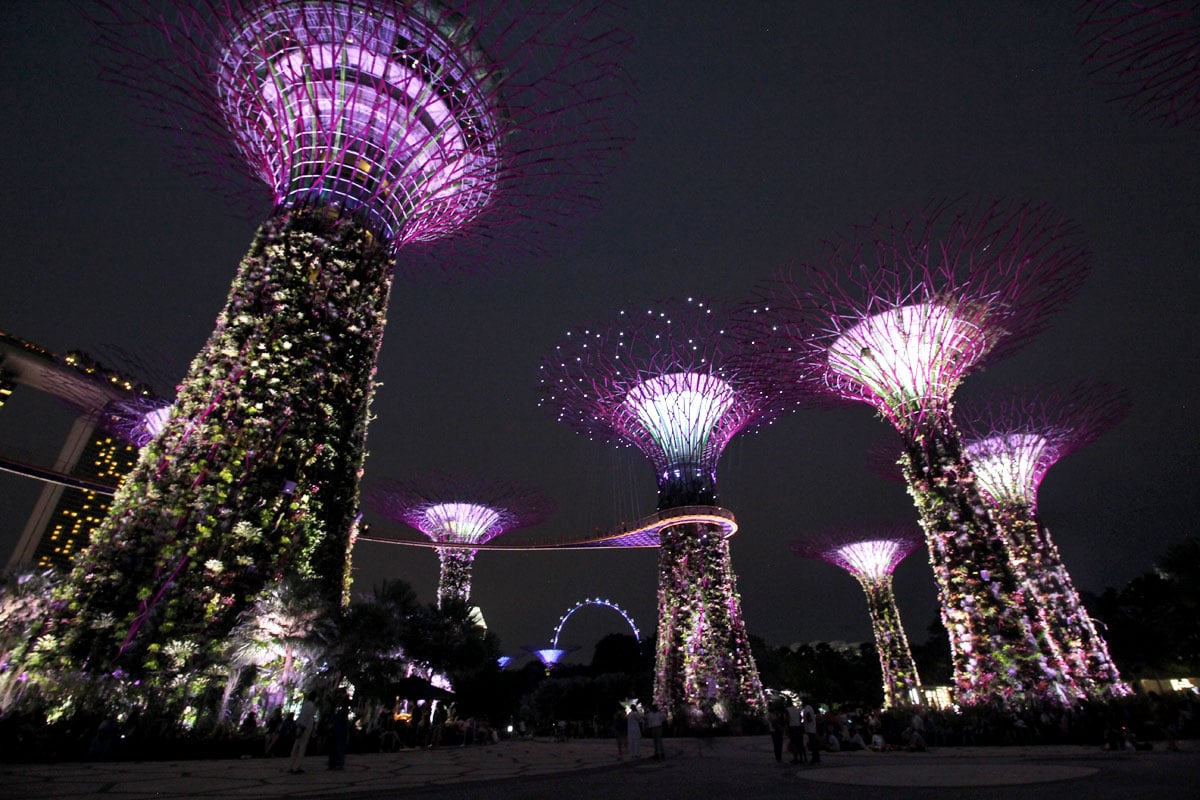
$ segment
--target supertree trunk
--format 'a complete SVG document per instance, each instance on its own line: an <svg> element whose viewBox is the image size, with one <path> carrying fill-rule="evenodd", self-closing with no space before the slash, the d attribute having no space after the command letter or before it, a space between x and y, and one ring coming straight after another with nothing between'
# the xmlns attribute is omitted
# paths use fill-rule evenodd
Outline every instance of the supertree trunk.
<svg viewBox="0 0 1200 800"><path fill-rule="evenodd" d="M905 451L902 463L908 487L918 509L938 587L942 618L949 635L958 702L965 705L1049 702L1067 703L1079 692L1065 672L1061 657L1034 607L1034 597L1011 566L1005 540L988 514L948 414L938 413L927 416L922 424L904 433Z"/></svg>
<svg viewBox="0 0 1200 800"><path fill-rule="evenodd" d="M661 532L658 599L659 612L654 699L659 706L673 714L677 724L703 726L737 717L760 716L765 706L762 688L742 618L735 577L731 566L729 542L718 529L702 524L670 526Z"/></svg>
<svg viewBox="0 0 1200 800"><path fill-rule="evenodd" d="M1060 648L1068 670L1078 687L1091 697L1099 699L1132 694L1132 689L1121 679L1119 671L1110 657L1105 639L1098 631L1082 602L1057 549L1034 509L1027 505L1007 504L993 508L1001 529L1008 535L1008 544L1015 564L1019 564L1026 578L1033 586L1047 619L1050 635Z"/></svg>
<svg viewBox="0 0 1200 800"><path fill-rule="evenodd" d="M471 574L472 564L477 551L463 548L439 548L440 572L437 596L439 609L446 600L465 603L469 600L471 589Z"/></svg>
<svg viewBox="0 0 1200 800"><path fill-rule="evenodd" d="M260 229L240 268L215 330L190 367L164 432L146 448L115 498L110 515L79 558L66 593L72 618L63 634L70 665L95 673L120 668L153 687L210 662L237 617L270 582L289 579L311 584L330 602L341 602L349 586L349 548L353 542L373 376L383 331L392 265L390 250L353 219L318 209L280 212Z"/></svg>
<svg viewBox="0 0 1200 800"><path fill-rule="evenodd" d="M882 673L885 707L920 705L920 679L895 601L891 574L875 579L859 578L866 597Z"/></svg>

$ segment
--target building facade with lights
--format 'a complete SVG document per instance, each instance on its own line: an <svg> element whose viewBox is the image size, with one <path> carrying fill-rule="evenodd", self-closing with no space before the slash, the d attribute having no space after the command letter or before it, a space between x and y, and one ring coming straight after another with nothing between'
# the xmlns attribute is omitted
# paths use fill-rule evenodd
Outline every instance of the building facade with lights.
<svg viewBox="0 0 1200 800"><path fill-rule="evenodd" d="M111 503L111 492L47 484L43 488L9 560L9 566L28 565L68 572L77 553L84 547L106 517ZM132 469L137 459L138 447L95 427L88 419L78 419L74 423L56 463L56 470L87 481L117 486Z"/></svg>

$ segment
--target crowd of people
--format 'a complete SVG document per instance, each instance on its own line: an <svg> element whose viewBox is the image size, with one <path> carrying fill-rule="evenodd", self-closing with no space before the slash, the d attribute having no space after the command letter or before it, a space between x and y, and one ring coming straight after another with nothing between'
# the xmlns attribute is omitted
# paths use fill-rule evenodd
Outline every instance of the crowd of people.
<svg viewBox="0 0 1200 800"><path fill-rule="evenodd" d="M627 703L621 703L615 712L610 730L615 739L618 758L624 758L627 753L631 759L641 758L641 739L646 738L652 739L652 759L657 760L665 760L664 738L667 726L667 715L662 712L657 704L651 704L648 711L639 701L634 700Z"/></svg>
<svg viewBox="0 0 1200 800"><path fill-rule="evenodd" d="M1098 746L1108 750L1137 750L1160 746L1173 750L1178 739L1200 737L1200 694L1177 693L1167 696L1150 693L1103 702L1083 703L1071 707L1051 706L1023 709L977 707L960 710L917 707L887 710L830 710L812 714L812 705L802 698L798 703L784 697L774 699L769 706L768 725L776 760L782 761L784 740L794 762L819 763L820 751L924 751L931 747L1072 744Z"/></svg>
<svg viewBox="0 0 1200 800"><path fill-rule="evenodd" d="M453 702L425 701L413 705L411 715L384 708L375 720L353 718L348 698L343 695L319 697L311 692L294 712L276 706L261 720L252 711L231 725L223 735L171 740L158 735L135 713L123 718L77 718L52 726L43 719L10 715L0 720L0 753L9 758L106 759L182 757L274 757L286 760L288 770L300 771L305 754L328 754L330 770L344 767L347 752L393 752L403 748L428 748L493 744L506 737L551 736L556 739L613 737L619 759L665 758L664 737L697 736L705 731L670 723L660 707L630 699L619 704L611 716L539 726L514 717L502 728L483 718L460 716ZM1017 709L973 707L960 710L924 708L868 709L824 709L813 698L772 696L762 725L769 734L775 761L814 765L821 763L822 753L859 750L920 752L933 747L1063 744L1095 746L1114 751L1175 747L1175 740L1200 737L1200 696L1193 692L1151 693L1069 706ZM742 727L748 734L754 730L750 720Z"/></svg>

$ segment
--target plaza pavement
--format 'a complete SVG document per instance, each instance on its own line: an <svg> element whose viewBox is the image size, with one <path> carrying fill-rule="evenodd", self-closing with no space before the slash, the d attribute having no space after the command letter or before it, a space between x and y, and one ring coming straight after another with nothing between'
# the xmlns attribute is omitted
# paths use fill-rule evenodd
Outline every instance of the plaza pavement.
<svg viewBox="0 0 1200 800"><path fill-rule="evenodd" d="M10 800L65 800L69 798L206 800L223 799L290 800L422 797L490 798L643 798L693 800L800 798L864 798L944 798L1048 800L1129 800L1143 797L1158 800L1200 799L1200 745L1183 741L1180 752L1166 752L1160 743L1152 753L1106 753L1096 748L1061 746L986 748L936 748L924 753L825 753L820 767L774 763L766 736L708 740L668 739L666 761L648 760L649 742L644 740L640 759L618 759L612 740L519 740L492 745L349 755L344 771L327 771L324 757L307 757L302 774L288 774L286 758L194 761L0 764L0 799Z"/></svg>

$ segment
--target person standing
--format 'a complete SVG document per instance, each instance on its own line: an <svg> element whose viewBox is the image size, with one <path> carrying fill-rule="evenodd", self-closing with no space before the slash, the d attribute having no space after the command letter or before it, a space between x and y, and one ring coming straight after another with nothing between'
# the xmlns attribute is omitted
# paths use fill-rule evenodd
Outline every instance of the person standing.
<svg viewBox="0 0 1200 800"><path fill-rule="evenodd" d="M629 752L631 759L639 758L639 747L642 736L642 726L644 718L639 706L635 702L630 708L627 720L628 727L627 731L628 745Z"/></svg>
<svg viewBox="0 0 1200 800"><path fill-rule="evenodd" d="M612 726L613 733L616 740L618 759L623 758L627 748L628 734L628 712L622 705L618 704L618 707L614 715Z"/></svg>
<svg viewBox="0 0 1200 800"><path fill-rule="evenodd" d="M805 754L804 731L802 709L789 700L786 708L787 732L789 750L792 754L792 763L802 763L806 758Z"/></svg>
<svg viewBox="0 0 1200 800"><path fill-rule="evenodd" d="M331 747L328 759L328 770L340 770L344 768L350 730L348 697L339 696L335 702L330 725Z"/></svg>
<svg viewBox="0 0 1200 800"><path fill-rule="evenodd" d="M812 705L806 699L802 701L803 705L801 715L806 743L810 750L811 763L815 765L820 763L818 732L817 717Z"/></svg>
<svg viewBox="0 0 1200 800"><path fill-rule="evenodd" d="M308 743L315 726L317 708L316 703L317 694L315 690L307 694L301 708L300 713L296 721L296 737L292 749L288 773L299 773L304 771L301 765L307 750Z"/></svg>
<svg viewBox="0 0 1200 800"><path fill-rule="evenodd" d="M777 763L782 763L783 741L788 722L786 706L783 700L777 699L768 706L767 720L768 728L772 744L774 756Z"/></svg>
<svg viewBox="0 0 1200 800"><path fill-rule="evenodd" d="M284 719L282 706L276 706L268 717L265 727L264 753L264 757L270 757L281 737Z"/></svg>
<svg viewBox="0 0 1200 800"><path fill-rule="evenodd" d="M665 760L665 752L663 743L664 727L666 723L666 715L659 708L657 704L651 704L650 710L645 716L646 733L652 738L654 751L654 760Z"/></svg>

